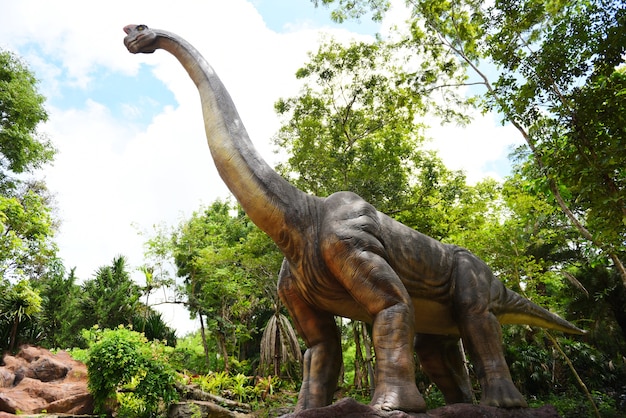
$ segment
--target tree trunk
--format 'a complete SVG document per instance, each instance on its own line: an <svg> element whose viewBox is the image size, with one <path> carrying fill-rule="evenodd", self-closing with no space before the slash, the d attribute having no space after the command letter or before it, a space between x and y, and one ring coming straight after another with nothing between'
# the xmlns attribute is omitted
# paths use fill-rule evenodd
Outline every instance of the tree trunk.
<svg viewBox="0 0 626 418"><path fill-rule="evenodd" d="M281 330L279 325L279 319L276 314L276 320L277 322L274 349L273 364L274 362L274 375L280 377L280 367L282 355L281 334ZM278 314L278 312L275 313Z"/></svg>
<svg viewBox="0 0 626 418"><path fill-rule="evenodd" d="M220 351L224 359L224 371L229 372L229 357L226 345L226 339L225 335L221 332L218 332L218 340Z"/></svg>
<svg viewBox="0 0 626 418"><path fill-rule="evenodd" d="M16 343L17 337L17 333L19 322L19 316L16 312L14 319L11 330L10 335L10 340L9 344L8 351L11 352L14 350Z"/></svg>
<svg viewBox="0 0 626 418"><path fill-rule="evenodd" d="M198 312L198 314L200 322L201 327L200 328L201 332L201 336L204 350L206 366L209 371L210 369L209 352L206 338L205 327L202 314L201 312Z"/></svg>
<svg viewBox="0 0 626 418"><path fill-rule="evenodd" d="M355 342L354 377L353 384L355 389L359 391L367 387L367 382L366 365L363 357L361 345L361 333L359 327L361 325L360 321L353 321L352 324L354 342Z"/></svg>
<svg viewBox="0 0 626 418"><path fill-rule="evenodd" d="M362 323L361 327L363 343L365 347L365 360L367 365L367 369L369 378L370 392L371 396L373 396L376 386L373 361L372 348L371 344L370 335L367 331L367 327L365 323Z"/></svg>

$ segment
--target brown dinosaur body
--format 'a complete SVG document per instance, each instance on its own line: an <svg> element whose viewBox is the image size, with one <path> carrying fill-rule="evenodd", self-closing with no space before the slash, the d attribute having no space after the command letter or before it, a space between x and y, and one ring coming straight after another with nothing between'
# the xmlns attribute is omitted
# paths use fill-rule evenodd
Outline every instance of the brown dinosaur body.
<svg viewBox="0 0 626 418"><path fill-rule="evenodd" d="M190 44L173 34L139 25L125 26L127 48L134 53L150 53L160 48L172 53L188 72L200 92L208 143L219 173L251 219L274 240L285 256L278 283L279 295L287 307L298 331L308 347L304 357L303 381L297 405L298 410L331 404L341 365L341 346L335 315L372 323L372 336L376 357L376 386L371 405L382 410L423 411L426 405L415 384L413 352L417 352L422 366L444 395L446 402L472 402L471 388L459 343L460 338L469 352L482 388L481 403L503 407L523 407L527 404L513 383L503 355L500 323L521 323L581 334L580 329L504 287L481 260L463 248L443 244L388 217L353 193L340 191L324 199L308 195L289 184L264 162L251 143L229 95L211 67Z"/></svg>

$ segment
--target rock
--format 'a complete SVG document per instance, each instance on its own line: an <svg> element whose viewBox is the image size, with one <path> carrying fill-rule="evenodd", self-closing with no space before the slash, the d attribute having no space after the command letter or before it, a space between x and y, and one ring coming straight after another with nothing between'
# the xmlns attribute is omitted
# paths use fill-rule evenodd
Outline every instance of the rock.
<svg viewBox="0 0 626 418"><path fill-rule="evenodd" d="M442 407L422 413L407 413L400 411L384 412L362 404L350 398L345 398L329 406L283 415L282 418L377 418L381 417L390 418L561 418L553 406L548 405L535 409L528 408L518 409L506 409L468 404L455 404Z"/></svg>
<svg viewBox="0 0 626 418"><path fill-rule="evenodd" d="M15 374L3 367L1 368L0 369L0 388L8 387L12 386L15 380Z"/></svg>
<svg viewBox="0 0 626 418"><path fill-rule="evenodd" d="M31 363L21 367L15 374L19 373L26 377L32 378L44 382L50 382L64 378L69 370L69 367L51 358L43 357L45 358L40 358Z"/></svg>
<svg viewBox="0 0 626 418"><path fill-rule="evenodd" d="M0 413L17 414L37 414L44 410L48 413L79 414L93 414L93 399L87 388L87 370L85 364L72 359L68 353L62 351L56 354L42 348L26 346L15 356L5 355L3 359L3 365L0 370Z"/></svg>

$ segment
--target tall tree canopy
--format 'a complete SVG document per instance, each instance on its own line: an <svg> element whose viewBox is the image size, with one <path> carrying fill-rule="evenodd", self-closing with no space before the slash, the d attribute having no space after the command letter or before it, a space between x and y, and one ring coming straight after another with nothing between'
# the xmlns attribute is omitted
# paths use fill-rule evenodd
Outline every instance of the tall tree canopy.
<svg viewBox="0 0 626 418"><path fill-rule="evenodd" d="M29 173L52 160L54 153L53 145L37 132L37 126L48 118L43 105L45 98L37 92L37 82L31 71L15 56L8 52L0 51L0 276L8 278L17 277L38 277L45 271L47 263L54 259L56 247L52 241L55 225L51 210L51 197L44 183L25 176L24 173Z"/></svg>
<svg viewBox="0 0 626 418"><path fill-rule="evenodd" d="M101 266L95 273L93 278L85 281L82 285L82 296L80 302L80 309L84 319L85 329L97 324L101 328L114 328L121 324L129 324L140 306L141 289L131 278L126 265L126 257L118 256L113 259L110 265Z"/></svg>
<svg viewBox="0 0 626 418"><path fill-rule="evenodd" d="M410 194L408 167L414 166L418 158L417 148L422 139L419 134L419 127L414 125L415 115L423 113L423 107L417 96L408 95L403 91L402 81L394 72L393 52L382 43L354 43L346 48L333 41L321 46L316 54L310 54L310 61L295 74L308 83L299 97L278 100L275 107L279 114L290 118L283 126L274 141L288 152L289 160L278 168L298 187L319 196L326 196L340 190L350 190L362 196L383 211L397 211L406 207Z"/></svg>
<svg viewBox="0 0 626 418"><path fill-rule="evenodd" d="M514 1L502 0L491 3L468 0L445 2L434 0L412 0L406 2L412 12L410 31L403 39L403 45L413 49L423 62L440 61L444 54L454 59L447 64L464 82L482 84L486 89L479 95L484 110L495 110L503 116L503 121L514 124L526 141L528 163L535 168L525 173L534 179L535 187L543 187L577 230L590 244L589 256L596 258L600 254L609 258L626 286L626 270L623 265L626 251L626 202L622 169L625 158L624 129L624 54L626 50L626 4L616 0L539 1L535 0ZM389 1L369 0L354 1L312 0L314 4L337 5L331 15L339 21L373 11L373 17L380 19L389 6Z"/></svg>
<svg viewBox="0 0 626 418"><path fill-rule="evenodd" d="M493 182L485 182L475 187L467 186L463 173L448 170L436 155L423 149L422 127L417 121L436 104L414 90L414 79L401 71L407 59L402 48L382 42L366 43L358 41L345 46L332 40L322 45L295 75L306 83L299 96L279 99L275 104L276 112L284 118L283 126L275 137L275 143L287 151L289 158L277 168L300 189L322 197L337 191L346 190L355 192L381 210L410 226L439 239L445 238L456 228L467 228L487 208L472 206L493 197L496 186Z"/></svg>
<svg viewBox="0 0 626 418"><path fill-rule="evenodd" d="M31 71L14 55L5 51L0 51L0 186L5 186L11 173L23 173L39 167L43 164L51 161L54 154L54 150L50 142L37 133L37 125L47 120L47 113L44 107L45 98L36 90L37 81Z"/></svg>

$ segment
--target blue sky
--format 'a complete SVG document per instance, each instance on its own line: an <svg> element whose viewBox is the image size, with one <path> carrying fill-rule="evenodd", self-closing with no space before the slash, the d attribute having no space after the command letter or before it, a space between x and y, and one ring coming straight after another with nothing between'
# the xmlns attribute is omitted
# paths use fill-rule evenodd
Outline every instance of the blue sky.
<svg viewBox="0 0 626 418"><path fill-rule="evenodd" d="M324 6L315 7L312 1L303 0L299 1L289 0L254 0L253 4L262 16L268 28L277 32L282 32L289 31L289 27L300 26L308 24L318 26L322 26L347 29L354 32L373 35L379 31L380 24L371 20L367 16L357 21L347 21L341 24L337 24L330 19L330 12L331 8Z"/></svg>
<svg viewBox="0 0 626 418"><path fill-rule="evenodd" d="M14 51L25 60L40 81L40 90L48 99L49 121L40 129L59 149L54 164L40 173L55 196L61 225L56 239L66 268L76 267L78 278L90 278L96 269L121 254L127 257L137 281L143 280L136 268L145 263L143 244L157 224L174 226L201 206L230 195L214 168L206 143L197 92L180 65L169 54L159 51L150 55L130 55L123 46L123 25L141 23L178 33L197 47L214 67L229 90L256 147L271 165L278 161L270 139L280 126L272 105L278 98L296 95L300 86L293 73L306 61L308 51L316 50L323 37L333 36L340 41L371 39L372 35L407 16L397 8L381 26L365 19L360 23L332 24L325 8L315 9L308 0L236 0L220 1L190 0L112 1L97 3L74 0L0 0L0 48ZM442 127L434 123L429 135L436 139L431 143L451 169L464 169L472 182L489 175L498 177L506 171L509 146L518 139L514 131L499 126L492 116L477 117L469 128ZM182 333L196 325L185 320L186 312L164 311Z"/></svg>

